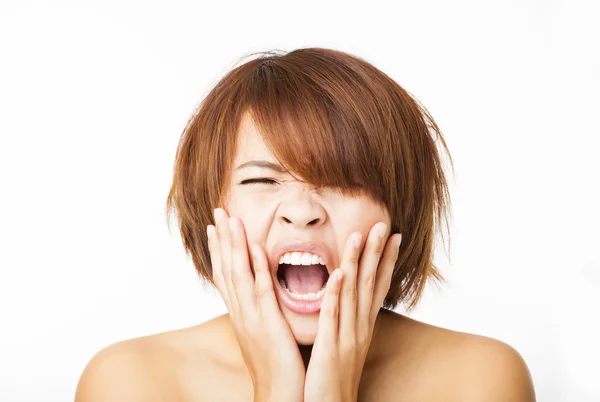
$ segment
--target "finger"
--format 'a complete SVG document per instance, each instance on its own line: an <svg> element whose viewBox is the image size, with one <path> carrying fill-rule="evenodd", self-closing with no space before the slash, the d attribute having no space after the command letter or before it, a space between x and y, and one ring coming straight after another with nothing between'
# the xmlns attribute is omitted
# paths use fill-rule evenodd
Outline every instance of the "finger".
<svg viewBox="0 0 600 402"><path fill-rule="evenodd" d="M356 279L360 254L360 246L362 238L362 233L355 232L348 238L344 252L344 256L341 264L341 268L344 272L344 280L341 288L340 305L340 334L342 339L349 339L355 336L356 327L357 297L357 286Z"/></svg>
<svg viewBox="0 0 600 402"><path fill-rule="evenodd" d="M341 289L342 277L345 277L345 273L338 267L331 275L326 286L322 301L316 338L314 343L324 344L328 349L332 345L337 345L338 339L338 320L340 307L339 302Z"/></svg>
<svg viewBox="0 0 600 402"><path fill-rule="evenodd" d="M393 271L396 263L402 238L402 234L396 234L389 238L379 265L375 287L374 291L373 302L370 319L371 326L373 325L382 304L389 290Z"/></svg>
<svg viewBox="0 0 600 402"><path fill-rule="evenodd" d="M216 232L216 228L212 225L208 225L207 228L208 241L212 272L212 279L224 302L228 310L230 310L230 302L221 269L220 253L219 252L218 240Z"/></svg>
<svg viewBox="0 0 600 402"><path fill-rule="evenodd" d="M248 249L245 232L242 222L237 217L230 217L229 222L232 251L231 280L242 314L247 311L256 312L256 305L254 291L254 278L251 272L248 254Z"/></svg>
<svg viewBox="0 0 600 402"><path fill-rule="evenodd" d="M270 272L266 255L260 246L255 243L251 248L253 262L253 266L255 273L255 289L256 299L259 311L262 316L282 317L282 314L278 304L274 290L273 279Z"/></svg>
<svg viewBox="0 0 600 402"><path fill-rule="evenodd" d="M221 257L221 270L227 290L230 301L230 312L236 314L238 313L239 307L238 301L231 280L231 244L228 221L228 217L225 211L221 208L216 208L214 212Z"/></svg>
<svg viewBox="0 0 600 402"><path fill-rule="evenodd" d="M359 266L358 279L357 326L364 326L370 328L371 323L369 319L373 303L374 291L378 268L385 244L384 239L387 230L387 226L384 222L379 222L371 229L362 254Z"/></svg>

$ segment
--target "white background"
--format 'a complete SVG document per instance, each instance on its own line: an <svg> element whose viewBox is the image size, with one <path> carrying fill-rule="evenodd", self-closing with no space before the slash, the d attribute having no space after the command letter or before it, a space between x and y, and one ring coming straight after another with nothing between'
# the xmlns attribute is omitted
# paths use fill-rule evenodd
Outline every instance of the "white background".
<svg viewBox="0 0 600 402"><path fill-rule="evenodd" d="M177 142L191 112L214 83L244 55L253 51L314 46L331 47L361 56L397 80L429 109L444 133L456 165L456 180L450 179L453 208L450 262L441 248L436 258L449 283L441 289L430 289L412 317L437 325L497 338L515 347L529 364L539 401L600 401L600 334L599 179L600 39L598 1L397 1L395 6L375 2L353 5L348 2L224 2L220 3L127 1L70 2L18 1L0 3L0 401L71 401L80 374L91 357L100 349L119 340L195 325L226 311L216 293L204 289L182 247L175 223L169 232L163 211L169 187Z"/></svg>

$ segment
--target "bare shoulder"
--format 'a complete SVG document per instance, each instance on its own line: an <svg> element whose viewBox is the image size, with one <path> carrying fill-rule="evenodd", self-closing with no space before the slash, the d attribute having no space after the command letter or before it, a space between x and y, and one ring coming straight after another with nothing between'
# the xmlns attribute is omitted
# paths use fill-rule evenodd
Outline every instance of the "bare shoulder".
<svg viewBox="0 0 600 402"><path fill-rule="evenodd" d="M511 346L501 341L492 338L465 333L458 333L457 347L462 349L462 353L458 354L456 358L457 364L463 372L458 376L462 381L460 391L462 401L478 401L482 400L497 401L520 401L527 402L536 400L531 375L525 361L518 351Z"/></svg>
<svg viewBox="0 0 600 402"><path fill-rule="evenodd" d="M78 382L75 395L75 402L142 401L185 400L187 392L185 380L187 372L198 379L206 378L206 372L211 363L211 356L207 351L207 340L201 339L211 332L205 329L210 326L210 321L198 326L165 332L121 341L110 345L97 352L89 361L83 371Z"/></svg>
<svg viewBox="0 0 600 402"><path fill-rule="evenodd" d="M535 401L535 394L531 375L524 359L516 349L501 341L488 337L446 329L401 316L402 319L394 318L398 323L392 331L398 331L398 340L401 336L400 332L404 333L404 341L395 355L393 371L405 379L411 379L405 383L428 385L423 389L413 389L419 396L419 400L454 401L503 401L528 402Z"/></svg>
<svg viewBox="0 0 600 402"><path fill-rule="evenodd" d="M106 347L94 355L88 363L80 376L75 395L75 402L130 401L150 401L159 400L161 391L156 381L157 375L152 369L152 357L146 354L148 347L147 341L138 338L119 342Z"/></svg>

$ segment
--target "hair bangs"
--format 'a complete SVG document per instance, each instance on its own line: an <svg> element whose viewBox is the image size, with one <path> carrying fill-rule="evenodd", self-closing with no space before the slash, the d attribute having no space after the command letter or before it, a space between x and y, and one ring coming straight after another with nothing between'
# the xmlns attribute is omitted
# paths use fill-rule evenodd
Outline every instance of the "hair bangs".
<svg viewBox="0 0 600 402"><path fill-rule="evenodd" d="M366 129L358 112L343 104L343 99L353 95L337 91L337 97L331 87L338 85L332 80L340 79L338 74L323 78L320 72L308 73L304 70L301 74L295 70L293 65L285 65L286 69L270 64L265 64L255 72L258 77L249 81L246 93L252 95L246 102L247 108L264 141L280 164L295 178L318 188L326 187L349 196L367 195L378 202L383 203L385 196L380 184L383 173L378 167Z"/></svg>

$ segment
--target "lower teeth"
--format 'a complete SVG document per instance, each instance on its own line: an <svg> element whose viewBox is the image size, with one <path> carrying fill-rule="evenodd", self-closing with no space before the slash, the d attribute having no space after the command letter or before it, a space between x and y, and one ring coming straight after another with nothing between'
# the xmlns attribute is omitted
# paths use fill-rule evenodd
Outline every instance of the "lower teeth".
<svg viewBox="0 0 600 402"><path fill-rule="evenodd" d="M324 293L326 284L324 284L321 290L320 289L317 293L299 294L293 293L287 288L283 279L279 279L279 283L280 283L282 288L294 299L301 300L316 300L320 298Z"/></svg>

